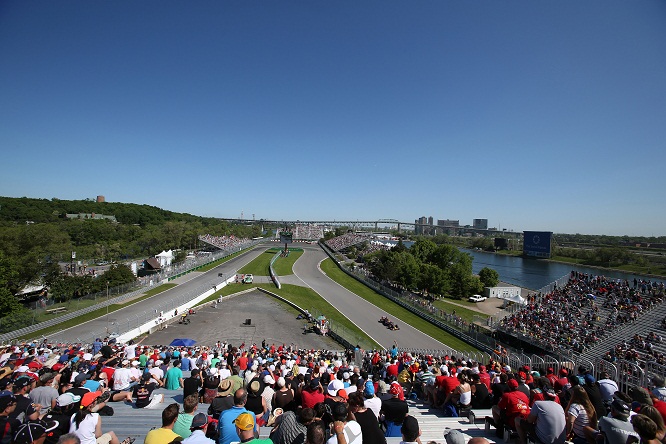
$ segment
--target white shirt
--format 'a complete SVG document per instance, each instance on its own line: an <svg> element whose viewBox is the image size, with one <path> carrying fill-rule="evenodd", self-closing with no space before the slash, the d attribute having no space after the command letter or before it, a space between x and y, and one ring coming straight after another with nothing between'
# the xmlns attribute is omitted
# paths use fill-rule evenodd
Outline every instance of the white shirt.
<svg viewBox="0 0 666 444"><path fill-rule="evenodd" d="M113 375L114 384L113 387L114 390L123 390L128 389L131 382L131 373L130 369L122 367L116 370Z"/></svg>
<svg viewBox="0 0 666 444"><path fill-rule="evenodd" d="M369 399L365 399L364 404L365 407L369 409L374 413L377 418L379 418L379 413L381 409L382 402L380 398L379 398L375 396Z"/></svg>
<svg viewBox="0 0 666 444"><path fill-rule="evenodd" d="M355 421L348 421L344 427L343 431L347 444L362 444L362 433L360 425ZM327 442L327 444L338 444L337 437L334 433L333 435Z"/></svg>

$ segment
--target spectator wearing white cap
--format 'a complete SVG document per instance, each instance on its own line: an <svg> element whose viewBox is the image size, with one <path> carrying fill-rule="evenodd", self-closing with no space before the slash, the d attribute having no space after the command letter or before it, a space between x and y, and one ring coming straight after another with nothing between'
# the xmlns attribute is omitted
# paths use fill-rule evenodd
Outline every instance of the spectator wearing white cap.
<svg viewBox="0 0 666 444"><path fill-rule="evenodd" d="M263 381L265 385L262 396L264 398L269 414L272 410L272 401L275 390L274 391L275 379L269 373L263 377Z"/></svg>

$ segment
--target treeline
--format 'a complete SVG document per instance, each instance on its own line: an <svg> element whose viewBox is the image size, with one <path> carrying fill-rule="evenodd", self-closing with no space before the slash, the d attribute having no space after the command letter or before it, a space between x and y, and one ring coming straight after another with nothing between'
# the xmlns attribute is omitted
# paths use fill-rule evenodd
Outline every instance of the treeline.
<svg viewBox="0 0 666 444"><path fill-rule="evenodd" d="M633 253L625 248L613 247L588 249L576 248L564 248L558 247L553 250L555 256L559 256L579 259L583 265L599 266L606 267L619 267L625 265L634 265L642 267L648 266L651 262L644 255Z"/></svg>
<svg viewBox="0 0 666 444"><path fill-rule="evenodd" d="M484 268L476 277L472 272L472 256L449 244L438 244L429 239L421 237L408 249L400 243L389 251L382 250L366 256L365 260L371 272L376 278L398 284L405 288L428 292L434 295L441 295L456 299L466 298L474 294L482 292L484 286L496 286L500 277L495 270Z"/></svg>
<svg viewBox="0 0 666 444"><path fill-rule="evenodd" d="M135 279L128 267L122 265L114 267L105 274L103 279L96 279L91 276L69 276L62 272L59 263L70 262L72 253L76 251L76 260L89 264L102 260L112 262L133 259L143 259L170 249L182 249L180 257L184 257L185 251L196 248L199 235L208 233L217 236L230 235L253 238L261 235L261 227L257 225L249 226L234 224L214 218L206 218L168 211L146 205L114 203L99 203L91 201L73 201L0 197L0 318L4 318L3 327L9 317L14 316L18 319L23 319L22 306L14 295L25 286L32 284L46 285L59 301L102 290L108 281L110 287L131 282ZM63 217L67 213L93 213L115 215L118 223L109 220L75 219L70 220Z"/></svg>
<svg viewBox="0 0 666 444"><path fill-rule="evenodd" d="M11 222L24 223L28 221L36 223L49 223L64 219L66 214L82 213L93 214L113 215L119 223L144 225L164 223L168 221L176 221L191 222L198 221L215 224L216 218L205 218L184 213L177 213L152 206L129 203L99 202L90 199L84 200L37 199L24 197L20 198L0 197L0 222Z"/></svg>

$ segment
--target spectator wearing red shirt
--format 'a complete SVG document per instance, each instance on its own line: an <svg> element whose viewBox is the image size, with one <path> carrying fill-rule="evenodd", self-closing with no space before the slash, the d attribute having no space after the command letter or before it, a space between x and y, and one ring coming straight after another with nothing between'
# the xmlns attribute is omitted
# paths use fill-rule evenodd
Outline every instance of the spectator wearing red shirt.
<svg viewBox="0 0 666 444"><path fill-rule="evenodd" d="M488 389L489 391L491 387L491 379L489 374L486 370L486 368L484 365L480 365L479 368L479 376L480 382L485 384Z"/></svg>
<svg viewBox="0 0 666 444"><path fill-rule="evenodd" d="M498 434L501 432L502 426L515 430L515 421L517 417L525 418L530 414L529 399L525 394L518 390L518 381L514 379L510 379L507 383L509 391L504 393L499 401L498 405L492 407L493 418L497 427Z"/></svg>
<svg viewBox="0 0 666 444"><path fill-rule="evenodd" d="M397 378L399 372L398 371L398 366L395 360L391 360L391 365L388 366L386 370L386 374L387 378L393 377Z"/></svg>
<svg viewBox="0 0 666 444"><path fill-rule="evenodd" d="M560 393L569 383L568 377L568 373L567 369L562 368L559 372L559 378L554 382L553 387L557 393Z"/></svg>
<svg viewBox="0 0 666 444"><path fill-rule="evenodd" d="M303 408L314 408L315 405L320 402L324 402L325 398L322 392L319 378L315 378L310 381L308 386L302 390L301 395L301 403Z"/></svg>
<svg viewBox="0 0 666 444"><path fill-rule="evenodd" d="M241 375L247 370L248 364L248 360L247 353L243 352L241 356L237 359L235 364L238 366L240 371L241 371Z"/></svg>

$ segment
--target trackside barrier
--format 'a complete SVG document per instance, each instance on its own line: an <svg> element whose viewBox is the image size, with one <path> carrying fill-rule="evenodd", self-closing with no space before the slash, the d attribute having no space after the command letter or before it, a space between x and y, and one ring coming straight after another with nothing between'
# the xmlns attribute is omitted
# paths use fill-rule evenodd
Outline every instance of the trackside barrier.
<svg viewBox="0 0 666 444"><path fill-rule="evenodd" d="M490 337L484 341L477 339L478 338L484 339L485 335L476 335L476 338L471 336L457 329L435 317L431 314L413 305L408 303L401 298L389 294L383 286L368 279L365 279L350 271L337 260L334 254L322 241L318 243L324 251L343 272L367 286L371 288L380 294L425 320L461 339L467 343L487 353L492 353L493 349L493 345L489 342L493 342Z"/></svg>
<svg viewBox="0 0 666 444"><path fill-rule="evenodd" d="M281 289L281 284L279 280L277 275L275 273L273 267L274 262L280 257L281 251L278 251L271 260L269 264L269 273L272 280L278 289Z"/></svg>
<svg viewBox="0 0 666 444"><path fill-rule="evenodd" d="M158 285L155 283L163 283L178 276L186 274L185 272L178 271L173 276L169 276L163 273L155 276L153 280L148 281L148 285L145 285L134 291L104 301L98 304L65 314L49 320L6 333L0 335L0 343L7 343L16 339L29 337L31 333L54 326L69 320L92 312L110 305L122 303L141 295L149 288ZM196 264L197 269L231 255L239 252L237 251L222 251L212 255L206 259L206 264ZM258 240L240 246L244 249L250 249L264 240ZM183 264L178 266L184 266Z"/></svg>
<svg viewBox="0 0 666 444"><path fill-rule="evenodd" d="M340 329L336 329L333 324L332 326L330 319L329 322L330 328L327 334L346 349L353 349L358 345L358 341L354 341L352 337L345 337L340 334ZM258 290L263 292L269 295L286 303L294 308L304 315L309 314L314 317L316 316L317 312L311 313L294 303L274 293L259 287L257 287ZM350 342L351 339L353 342Z"/></svg>

